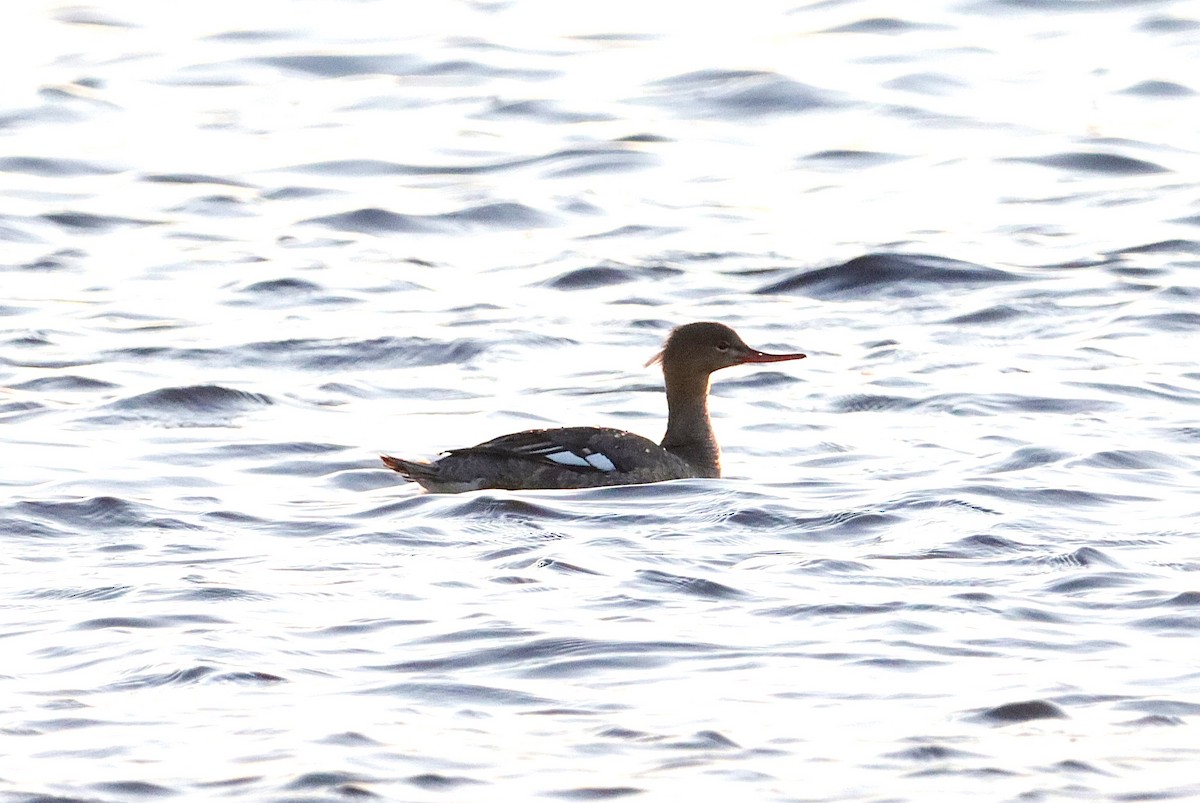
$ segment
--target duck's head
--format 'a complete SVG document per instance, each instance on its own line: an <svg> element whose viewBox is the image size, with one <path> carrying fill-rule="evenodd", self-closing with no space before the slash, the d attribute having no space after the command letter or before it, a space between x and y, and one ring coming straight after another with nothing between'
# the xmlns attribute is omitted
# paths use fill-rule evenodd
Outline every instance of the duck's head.
<svg viewBox="0 0 1200 803"><path fill-rule="evenodd" d="M669 335L661 351L646 364L662 363L664 373L681 373L706 376L720 369L740 364L776 362L801 359L807 356L802 353L772 354L759 351L748 346L732 328L718 322L695 322L676 327Z"/></svg>

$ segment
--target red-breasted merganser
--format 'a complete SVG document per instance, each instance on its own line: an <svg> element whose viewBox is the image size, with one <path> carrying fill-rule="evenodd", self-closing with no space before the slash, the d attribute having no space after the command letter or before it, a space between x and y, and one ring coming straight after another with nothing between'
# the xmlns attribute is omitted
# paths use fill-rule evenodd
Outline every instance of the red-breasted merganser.
<svg viewBox="0 0 1200 803"><path fill-rule="evenodd" d="M677 327L670 333L662 350L645 365L662 364L669 412L666 433L661 445L635 434L610 428L578 427L530 430L502 436L475 446L450 450L434 462L413 461L383 455L384 464L432 492L451 493L483 489L562 489L657 482L675 479L720 477L720 451L711 426L707 403L711 373L720 369L740 364L777 362L805 358L803 353L771 354L752 349L730 327L714 322L697 322Z"/></svg>

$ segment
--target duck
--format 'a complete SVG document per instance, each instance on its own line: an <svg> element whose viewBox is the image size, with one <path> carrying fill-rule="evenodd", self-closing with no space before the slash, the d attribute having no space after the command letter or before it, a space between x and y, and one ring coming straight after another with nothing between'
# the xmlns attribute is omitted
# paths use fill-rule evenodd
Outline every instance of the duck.
<svg viewBox="0 0 1200 803"><path fill-rule="evenodd" d="M711 374L728 367L805 359L805 353L768 353L749 347L733 329L722 323L706 321L680 325L670 332L661 350L645 364L662 366L668 413L666 432L661 442L615 428L586 426L532 429L505 435L471 446L446 450L437 460L424 461L381 455L384 465L432 493L457 493L487 489L511 490L571 489L651 483L690 478L720 478L721 452L712 427L708 404Z"/></svg>

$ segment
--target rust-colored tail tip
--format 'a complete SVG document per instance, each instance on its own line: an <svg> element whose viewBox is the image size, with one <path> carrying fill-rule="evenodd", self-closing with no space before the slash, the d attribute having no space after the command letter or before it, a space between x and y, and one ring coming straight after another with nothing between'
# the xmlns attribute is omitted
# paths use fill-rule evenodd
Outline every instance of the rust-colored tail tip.
<svg viewBox="0 0 1200 803"><path fill-rule="evenodd" d="M397 459L387 455L381 455L380 458L384 465L395 471L403 471L402 464Z"/></svg>

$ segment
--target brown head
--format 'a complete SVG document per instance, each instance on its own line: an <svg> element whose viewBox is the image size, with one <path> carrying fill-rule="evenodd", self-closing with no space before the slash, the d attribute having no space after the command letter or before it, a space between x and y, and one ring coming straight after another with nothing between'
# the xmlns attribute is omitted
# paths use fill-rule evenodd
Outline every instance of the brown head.
<svg viewBox="0 0 1200 803"><path fill-rule="evenodd" d="M681 372L695 376L706 376L717 370L736 365L751 363L764 363L802 359L807 355L800 353L772 354L759 351L748 346L732 328L716 322L698 322L679 326L670 333L661 351L647 362L647 366L661 362L665 373Z"/></svg>

